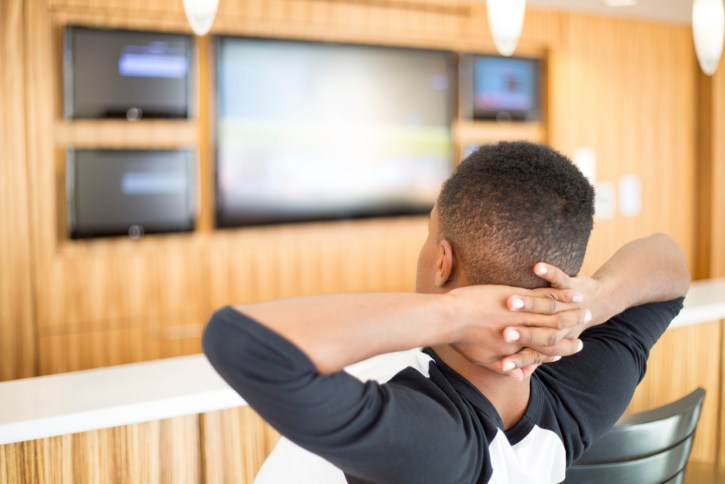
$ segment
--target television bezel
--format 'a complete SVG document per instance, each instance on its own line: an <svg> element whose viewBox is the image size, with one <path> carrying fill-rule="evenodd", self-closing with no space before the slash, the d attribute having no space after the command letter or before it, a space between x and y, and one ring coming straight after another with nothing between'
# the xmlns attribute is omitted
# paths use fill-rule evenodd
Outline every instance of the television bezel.
<svg viewBox="0 0 725 484"><path fill-rule="evenodd" d="M82 148L70 147L65 150L65 163L67 230L68 236L73 240L124 236L134 238L140 238L148 234L189 233L195 231L198 214L198 171L196 151L192 148L164 149L128 149ZM77 185L76 180L78 152L93 152L100 153L105 152L122 153L126 152L141 153L178 153L184 155L189 183L186 189L188 222L177 226L142 226L143 230L139 237L131 237L128 226L122 229L120 225L107 228L96 228L79 230L77 223L76 205L77 201Z"/></svg>
<svg viewBox="0 0 725 484"><path fill-rule="evenodd" d="M300 44L346 46L405 51L437 53L445 54L448 58L448 71L450 78L448 93L448 123L450 135L449 158L449 170L452 175L457 163L455 158L456 148L456 140L454 134L454 123L457 118L457 94L459 82L459 61L457 52L452 50L429 48L420 48L405 46L385 45L286 38L271 38L250 36L228 35L217 35L214 40L214 54L217 61L214 71L215 92L214 109L212 119L213 133L213 151L215 163L213 168L214 184L214 226L218 229L230 229L261 226L295 224L317 222L329 222L364 219L385 218L413 216L419 216L428 214L434 203L433 201L430 208L412 211L390 211L386 213L382 210L375 213L350 215L342 213L335 217L313 216L306 218L295 218L272 220L265 222L237 222L231 217L227 216L225 221L220 209L222 193L219 186L219 119L221 96L219 85L220 71L223 67L220 61L222 45L227 40L243 40Z"/></svg>
<svg viewBox="0 0 725 484"><path fill-rule="evenodd" d="M544 59L538 57L524 56L514 56L508 57L491 54L471 54L464 64L468 72L469 85L463 89L467 94L465 101L468 105L466 111L470 112L470 118L477 121L504 121L517 123L538 122L543 121L543 94L542 90L544 85ZM532 82L533 88L533 108L526 110L488 109L478 109L475 104L477 72L476 65L479 60L491 59L509 61L526 61L534 65Z"/></svg>
<svg viewBox="0 0 725 484"><path fill-rule="evenodd" d="M194 98L196 61L195 41L192 35L180 32L164 32L145 30L119 29L80 25L65 25L63 36L63 115L65 119L94 119L98 120L105 119L121 120L126 119L130 122L146 119L160 119L189 120L195 116L195 109ZM75 32L80 30L121 34L141 34L170 36L188 39L188 48L186 56L189 67L186 76L185 115L145 115L142 107L142 116L138 119L130 119L126 116L94 116L78 115L75 108L74 87L75 82L73 60L73 36ZM131 105L129 109L136 107Z"/></svg>

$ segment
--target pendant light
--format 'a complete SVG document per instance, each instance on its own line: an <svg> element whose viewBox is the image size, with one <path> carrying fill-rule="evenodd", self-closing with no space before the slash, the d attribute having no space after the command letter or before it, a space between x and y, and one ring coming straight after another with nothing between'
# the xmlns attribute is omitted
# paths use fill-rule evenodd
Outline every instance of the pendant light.
<svg viewBox="0 0 725 484"><path fill-rule="evenodd" d="M189 23L194 33L200 36L206 35L210 30L215 18L219 0L182 0L185 12Z"/></svg>
<svg viewBox="0 0 725 484"><path fill-rule="evenodd" d="M509 57L515 52L523 26L525 12L526 0L486 0L488 19L489 25L496 48L501 55Z"/></svg>
<svg viewBox="0 0 725 484"><path fill-rule="evenodd" d="M716 71L722 53L725 30L725 14L723 6L723 0L695 0L693 4L692 17L692 24L694 43L698 61L703 72L710 76Z"/></svg>

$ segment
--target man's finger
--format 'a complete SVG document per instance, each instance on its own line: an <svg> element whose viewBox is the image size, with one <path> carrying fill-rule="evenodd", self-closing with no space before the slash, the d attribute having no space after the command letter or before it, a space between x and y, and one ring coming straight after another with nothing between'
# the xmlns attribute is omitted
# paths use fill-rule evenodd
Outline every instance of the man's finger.
<svg viewBox="0 0 725 484"><path fill-rule="evenodd" d="M526 342L518 337L518 330L522 329L527 333L534 332L538 329L548 329L557 331L566 330L564 337L573 334L572 329L577 328L581 332L584 328L581 326L591 321L592 315L588 309L572 309L549 315L539 315L531 313L521 313L509 323L510 325L504 329L504 338L507 342L512 343L516 342L522 346L527 346Z"/></svg>
<svg viewBox="0 0 725 484"><path fill-rule="evenodd" d="M530 365L521 369L522 373L522 379L531 376L533 373L540 365ZM559 359L555 360L558 361L558 360Z"/></svg>
<svg viewBox="0 0 725 484"><path fill-rule="evenodd" d="M559 289L570 289L571 285L570 276L569 276L558 268L552 265L540 262L534 266L534 274L550 283L552 287Z"/></svg>
<svg viewBox="0 0 725 484"><path fill-rule="evenodd" d="M551 356L568 356L579 351L579 340L567 337L566 331L540 327L518 327L514 328L510 327L504 329L503 334L504 339L508 342L514 342L522 346L534 349L536 351Z"/></svg>
<svg viewBox="0 0 725 484"><path fill-rule="evenodd" d="M572 302L576 295L576 291L557 291L563 293L551 298L548 292L541 296L524 296L516 295L510 296L507 300L507 306L510 310L524 312L548 315L579 308L581 306L576 302Z"/></svg>
<svg viewBox="0 0 725 484"><path fill-rule="evenodd" d="M530 348L524 348L512 355L505 357L499 362L502 372L517 379L518 376L525 377L531 374L535 368L541 364L554 362L559 360L562 357L558 355L551 356L540 353ZM523 373L515 370L524 370Z"/></svg>
<svg viewBox="0 0 725 484"><path fill-rule="evenodd" d="M584 300L584 295L580 292L574 289L558 289L551 287L544 287L531 290L528 296L533 297L544 297L554 299L560 302L565 303L581 304Z"/></svg>

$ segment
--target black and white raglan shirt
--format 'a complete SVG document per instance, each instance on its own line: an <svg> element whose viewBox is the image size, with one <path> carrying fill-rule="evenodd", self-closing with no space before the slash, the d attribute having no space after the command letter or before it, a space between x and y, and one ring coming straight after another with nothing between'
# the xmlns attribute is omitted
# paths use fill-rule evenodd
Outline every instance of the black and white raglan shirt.
<svg viewBox="0 0 725 484"><path fill-rule="evenodd" d="M649 351L682 307L682 299L634 307L580 335L585 347L580 353L538 368L531 378L530 402L521 420L507 431L493 406L475 387L444 363L430 348L419 353L415 361L384 384L373 381L363 382L343 371L322 376L304 353L284 337L228 306L212 316L204 335L204 352L217 371L260 415L289 440L332 463L343 474L348 483L440 484L561 482L566 468L619 419L644 375Z"/></svg>

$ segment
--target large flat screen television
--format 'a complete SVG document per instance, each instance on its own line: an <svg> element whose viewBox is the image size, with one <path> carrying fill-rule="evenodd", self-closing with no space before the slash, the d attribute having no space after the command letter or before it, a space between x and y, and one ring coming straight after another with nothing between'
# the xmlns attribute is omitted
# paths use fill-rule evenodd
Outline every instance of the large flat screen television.
<svg viewBox="0 0 725 484"><path fill-rule="evenodd" d="M223 37L218 40L217 162L216 167L216 222L218 227L425 213L431 209L441 184L452 171L452 90L455 86L453 54L447 52L365 46Z"/></svg>
<svg viewBox="0 0 725 484"><path fill-rule="evenodd" d="M133 121L144 118L190 118L193 69L192 41L191 36L178 34L88 28L69 26L65 32L64 73L64 113L66 118L126 118Z"/></svg>
<svg viewBox="0 0 725 484"><path fill-rule="evenodd" d="M68 207L68 224L71 238L81 238L120 235L138 238L147 233L184 232L193 230L196 215L195 164L193 151L184 149L178 150L116 150L68 149L66 156L66 180Z"/></svg>
<svg viewBox="0 0 725 484"><path fill-rule="evenodd" d="M520 57L505 57L485 55L473 56L472 66L473 72L473 118L484 120L515 121L538 121L541 116L541 61L537 59Z"/></svg>

